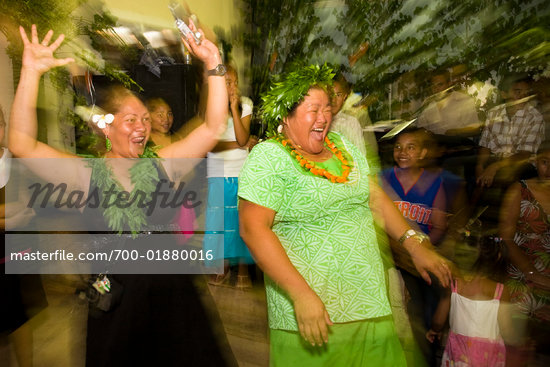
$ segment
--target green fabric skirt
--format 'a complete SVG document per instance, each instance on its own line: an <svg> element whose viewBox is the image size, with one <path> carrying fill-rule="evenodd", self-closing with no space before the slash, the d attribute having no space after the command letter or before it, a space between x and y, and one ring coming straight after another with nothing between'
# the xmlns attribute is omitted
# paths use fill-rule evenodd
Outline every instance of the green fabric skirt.
<svg viewBox="0 0 550 367"><path fill-rule="evenodd" d="M327 366L333 367L378 366L407 366L404 353L396 333L392 317L388 316L379 318L354 322L331 325L328 344L322 347L314 347L304 341L298 332L270 329L270 367L286 367L293 366L306 367L310 366L314 367Z"/></svg>

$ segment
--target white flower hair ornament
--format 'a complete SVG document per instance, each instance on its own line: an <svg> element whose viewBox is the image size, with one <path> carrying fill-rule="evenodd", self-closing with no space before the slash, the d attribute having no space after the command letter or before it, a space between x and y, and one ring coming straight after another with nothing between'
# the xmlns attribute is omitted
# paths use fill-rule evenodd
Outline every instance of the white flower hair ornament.
<svg viewBox="0 0 550 367"><path fill-rule="evenodd" d="M92 120L98 127L102 129L106 127L106 124L110 124L112 123L114 119L114 115L109 113L110 114L96 114L92 115Z"/></svg>
<svg viewBox="0 0 550 367"><path fill-rule="evenodd" d="M80 106L75 107L74 113L79 116L82 120L87 121L91 121L101 129L105 128L107 124L111 124L114 120L114 115L107 112L97 106L84 106L80 105Z"/></svg>

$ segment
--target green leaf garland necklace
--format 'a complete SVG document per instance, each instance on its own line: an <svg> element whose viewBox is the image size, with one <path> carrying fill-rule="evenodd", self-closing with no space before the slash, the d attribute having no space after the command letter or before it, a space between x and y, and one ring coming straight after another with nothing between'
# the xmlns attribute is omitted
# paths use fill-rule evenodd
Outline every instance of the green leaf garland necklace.
<svg viewBox="0 0 550 367"><path fill-rule="evenodd" d="M108 202L103 213L106 222L109 228L120 235L126 230L130 231L134 239L147 224L146 215L144 210L138 206L138 200L132 200L139 191L145 193L146 197L144 203L151 202L151 193L155 191L159 178L157 167L160 162L155 147L152 147L148 144L136 164L132 166L129 170L131 182L134 186L128 197L131 203L125 209ZM86 158L89 167L92 168L92 174L91 181L98 188L100 192L105 192L115 188L113 197L116 199L125 189L115 177L112 168L106 165L105 158L91 158Z"/></svg>

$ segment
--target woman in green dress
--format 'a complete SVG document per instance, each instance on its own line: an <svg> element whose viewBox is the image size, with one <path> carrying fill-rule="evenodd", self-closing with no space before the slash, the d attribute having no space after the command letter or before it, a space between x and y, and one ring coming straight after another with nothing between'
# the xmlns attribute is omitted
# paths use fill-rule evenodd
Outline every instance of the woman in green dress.
<svg viewBox="0 0 550 367"><path fill-rule="evenodd" d="M241 171L239 193L239 211L242 237L265 274L271 345L271 366L316 366L405 365L405 357L395 331L386 289L384 270L375 234L374 219L380 219L389 235L399 241L409 254L417 270L426 281L430 282L429 272L436 276L444 286L448 285L451 274L447 263L432 250L429 241L411 229L392 202L371 178L367 159L346 138L336 133L328 133L332 118L330 97L327 92L334 74L329 67L309 66L284 75L264 96L263 117L274 136L253 149Z"/></svg>

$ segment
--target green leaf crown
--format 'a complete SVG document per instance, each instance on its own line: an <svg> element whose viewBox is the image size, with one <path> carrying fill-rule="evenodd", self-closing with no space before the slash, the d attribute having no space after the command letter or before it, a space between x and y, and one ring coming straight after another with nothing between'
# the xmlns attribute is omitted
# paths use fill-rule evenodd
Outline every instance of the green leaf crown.
<svg viewBox="0 0 550 367"><path fill-rule="evenodd" d="M273 82L269 89L262 97L263 103L261 109L262 118L266 126L268 136L275 135L279 124L288 115L291 110L297 103L301 102L312 86L318 86L326 90L328 86L332 85L332 80L335 74L332 68L325 64L321 66L317 65L312 65L306 66L282 75Z"/></svg>

